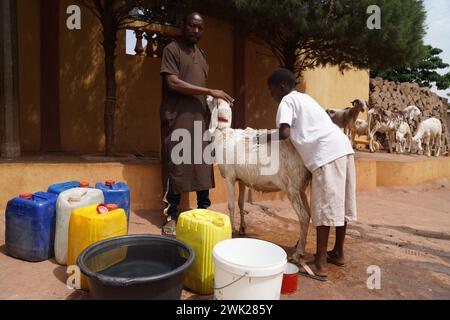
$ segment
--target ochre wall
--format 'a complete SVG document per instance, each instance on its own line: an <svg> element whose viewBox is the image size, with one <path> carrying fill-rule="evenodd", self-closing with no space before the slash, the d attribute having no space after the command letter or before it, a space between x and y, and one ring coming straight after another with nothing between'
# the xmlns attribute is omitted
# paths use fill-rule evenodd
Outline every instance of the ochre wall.
<svg viewBox="0 0 450 320"><path fill-rule="evenodd" d="M271 98L270 93L267 88L266 80L272 71L280 65L278 63L269 50L263 46L256 44L252 41L246 41L246 60L245 81L246 85L245 90L245 95L246 107L245 111L246 125L257 129L270 128L274 128L275 124L275 119L277 108L275 101Z"/></svg>
<svg viewBox="0 0 450 320"><path fill-rule="evenodd" d="M60 119L62 151L78 153L90 153L102 151L104 143L103 124L103 117L105 90L104 70L101 28L99 22L87 9L82 7L81 30L68 30L66 26L66 7L72 4L80 4L79 0L60 0L60 34L59 38L60 54ZM119 32L116 53L118 112L116 119L116 145L118 151L134 153L158 152L160 147L159 128L159 112L161 81L159 74L160 60L139 56L125 55L125 30ZM21 142L24 151L32 151L39 150L40 132L39 50L40 46L39 29L39 1L31 0L19 0L20 97L20 110ZM266 78L279 64L267 49L250 41L246 41L245 98L246 125L257 128L273 128L275 124L276 104L270 96L266 86ZM324 107L343 107L350 106L350 101L356 98L368 99L368 73L364 71L349 71L343 75L334 67L304 72L298 89L311 95ZM224 90L233 95L233 28L231 24L217 19L206 17L206 27L204 36L199 45L207 54L210 70L209 87Z"/></svg>
<svg viewBox="0 0 450 320"><path fill-rule="evenodd" d="M66 7L78 2L63 0L60 3L59 45L60 51L60 101L59 105L60 111L61 145L63 151L70 151L88 152L99 151L102 147L104 142L103 131L104 86L105 84L104 75L103 52L101 45L102 38L100 26L95 17L84 7L81 11L81 30L69 30L66 26Z"/></svg>
<svg viewBox="0 0 450 320"><path fill-rule="evenodd" d="M89 182L93 184L108 179L113 179L117 181L125 181L131 188L131 207L134 211L144 209L161 209L163 205L162 200L162 189L160 183L153 183L160 180L161 169L159 164L94 163L44 163L40 162L32 163L1 163L0 168L0 177L9 183L3 185L3 191L0 195L0 211L5 209L7 201L21 193L41 191L45 191L50 184L76 179ZM366 160L356 159L357 192L363 192L373 191L378 187L409 186L421 184L437 179L450 179L450 157L445 157L431 159L420 159L416 161L407 162ZM211 202L216 203L225 203L228 199L228 194L224 179L218 178L220 174L217 166L215 166L216 188L211 190ZM254 191L253 196L254 201L281 199L287 199L282 192L261 194ZM196 207L196 198L195 193L189 193L189 201L183 202L183 206ZM393 176L392 172L397 172ZM236 205L236 215L238 210Z"/></svg>
<svg viewBox="0 0 450 320"><path fill-rule="evenodd" d="M40 5L39 1L29 0L17 0L18 22L18 31L19 77L19 108L20 141L22 150L31 151L39 150L40 146L40 89L39 85L40 79Z"/></svg>
<svg viewBox="0 0 450 320"><path fill-rule="evenodd" d="M82 30L69 31L65 26L65 19L61 18L60 48L61 52L61 96L60 101L62 146L64 151L79 152L93 152L102 150L104 144L103 123L104 98L105 92L103 50L100 43L102 36L98 20L85 9L82 9ZM160 60L142 56L125 55L125 29L118 32L116 55L116 65L117 93L119 110L116 120L116 146L118 151L135 153L139 152L158 151L160 143L159 134L160 129L159 112L161 89L161 79L159 75ZM232 60L233 41L231 26L216 19L207 18L205 34L199 45L207 54L210 70L209 86L221 88L231 93L233 86ZM61 4L61 17L66 17L65 8L74 2L71 0L64 0Z"/></svg>
<svg viewBox="0 0 450 320"><path fill-rule="evenodd" d="M332 67L320 68L305 71L300 82L300 89L314 98L322 107L329 108L342 108L351 106L351 101L358 99L369 100L369 72L366 70L358 70L354 69L343 72L339 71L339 67Z"/></svg>
<svg viewBox="0 0 450 320"><path fill-rule="evenodd" d="M354 69L341 73L337 67L327 67L304 71L296 90L309 94L324 108L340 108L351 107L351 102L355 99L361 99L368 100L369 96L369 74L367 70L356 70ZM277 104L273 101L267 88L266 80L273 70L279 67L277 60L272 56L270 51L262 45L256 44L252 41L247 41L246 48L246 120L248 126L256 128L273 128L275 124L275 120L277 108ZM366 114L361 114L359 118L366 118Z"/></svg>

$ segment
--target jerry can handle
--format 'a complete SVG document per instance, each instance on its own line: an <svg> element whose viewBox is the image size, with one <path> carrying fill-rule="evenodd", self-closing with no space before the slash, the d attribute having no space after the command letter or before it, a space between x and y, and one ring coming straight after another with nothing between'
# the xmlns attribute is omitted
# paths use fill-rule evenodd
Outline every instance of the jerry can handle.
<svg viewBox="0 0 450 320"><path fill-rule="evenodd" d="M219 217L211 217L199 212L195 211L194 210L193 215L194 217L211 223L217 226L223 226L224 224L223 219Z"/></svg>

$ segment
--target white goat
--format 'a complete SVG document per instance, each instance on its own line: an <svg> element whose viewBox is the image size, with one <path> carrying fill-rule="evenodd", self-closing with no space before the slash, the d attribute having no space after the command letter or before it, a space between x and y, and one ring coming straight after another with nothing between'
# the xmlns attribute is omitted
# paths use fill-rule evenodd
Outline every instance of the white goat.
<svg viewBox="0 0 450 320"><path fill-rule="evenodd" d="M351 130L351 139L352 145L354 145L356 136L362 136L367 135L368 137L368 122L365 120L360 119L356 119L354 126Z"/></svg>
<svg viewBox="0 0 450 320"><path fill-rule="evenodd" d="M256 130L251 128L241 129L230 129L232 113L229 103L221 99L214 99L208 96L207 101L211 114L210 132L213 136L215 155L221 175L226 181L229 197L228 208L232 225L234 229L234 188L237 180L239 184L239 192L238 203L240 211L241 222L239 230L241 234L245 233L244 204L245 186L258 191L266 192L285 191L299 220L300 226L300 232L299 239L293 259L297 261L304 255L304 251L310 218L310 210L305 191L311 180L311 174L304 165L301 158L289 139L279 142L279 155L270 143L260 144L252 138L261 133L267 133L269 130ZM262 167L272 166L278 164L278 171L262 174ZM261 148L267 148L267 156L263 160L257 156ZM226 155L226 160L220 163L217 155ZM254 161L250 160L253 156Z"/></svg>
<svg viewBox="0 0 450 320"><path fill-rule="evenodd" d="M423 151L422 144L425 144L425 154L430 158L432 149L434 149L436 158L440 155L441 144L442 126L441 121L436 118L429 118L419 123L418 129L416 133L412 139L412 146L413 152Z"/></svg>
<svg viewBox="0 0 450 320"><path fill-rule="evenodd" d="M405 121L410 125L413 120L422 114L419 108L415 106L408 106L403 110L397 113L394 113L389 111L385 111L378 107L373 108L368 111L369 143L369 148L371 152L375 152L374 143L375 132L385 133L388 144L389 152L393 153L393 149L395 142L396 136L396 132L403 121Z"/></svg>
<svg viewBox="0 0 450 320"><path fill-rule="evenodd" d="M396 132L396 152L399 153L404 153L406 149L409 152L411 152L412 138L412 133L409 125L406 121L402 121L399 126Z"/></svg>
<svg viewBox="0 0 450 320"><path fill-rule="evenodd" d="M399 121L394 117L387 115L381 108L375 107L368 111L368 128L369 148L370 152L375 152L375 133L378 132L386 134L386 138L388 142L389 152L392 152L392 145L394 141L395 137L395 132Z"/></svg>

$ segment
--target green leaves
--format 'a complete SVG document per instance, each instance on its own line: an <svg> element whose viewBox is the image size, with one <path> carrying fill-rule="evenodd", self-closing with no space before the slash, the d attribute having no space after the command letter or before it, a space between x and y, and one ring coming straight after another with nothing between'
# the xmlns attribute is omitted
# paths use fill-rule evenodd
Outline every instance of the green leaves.
<svg viewBox="0 0 450 320"><path fill-rule="evenodd" d="M306 69L328 64L337 65L343 70L353 66L363 68L385 68L403 65L418 61L423 55L423 44L425 13L422 2L418 0L229 0L230 5L235 11L235 17L240 20L248 33L268 46L279 60L281 65L290 69L299 75ZM381 10L381 29L370 30L367 26L368 17L367 8L372 5L378 5Z"/></svg>
<svg viewBox="0 0 450 320"><path fill-rule="evenodd" d="M443 50L428 45L424 47L425 54L422 59L417 62L408 64L407 66L401 67L391 68L383 70L374 70L370 73L373 78L378 76L391 81L400 82L413 82L418 84L423 87L430 87L434 84L439 90L444 90L450 87L450 72L446 74L442 75L437 72L437 70L449 67L449 64L443 62L439 55Z"/></svg>

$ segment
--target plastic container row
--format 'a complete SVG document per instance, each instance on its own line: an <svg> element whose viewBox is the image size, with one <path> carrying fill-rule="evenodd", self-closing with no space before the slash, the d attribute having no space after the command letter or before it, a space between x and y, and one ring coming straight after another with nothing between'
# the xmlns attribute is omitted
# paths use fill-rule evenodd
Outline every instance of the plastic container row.
<svg viewBox="0 0 450 320"><path fill-rule="evenodd" d="M70 241L90 241L89 237L84 240L77 240L79 234L93 233L91 239L96 239L99 235L117 228L113 226L104 232L101 220L110 221L111 213L116 211L124 216L125 222L125 235L129 219L130 197L130 190L124 182L116 183L110 180L103 183L97 183L95 188L91 188L88 184L74 181L50 185L47 192L37 192L33 194L22 194L8 202L5 215L5 241L7 254L26 261L43 261L54 256L59 264L65 265L67 261L67 254ZM73 216L80 214L77 209L90 211L95 218L83 220L83 224L78 223L71 236L68 228ZM107 211L103 214L98 213L96 209L98 205L104 203L116 205L118 209ZM115 237L117 231L110 233Z"/></svg>

